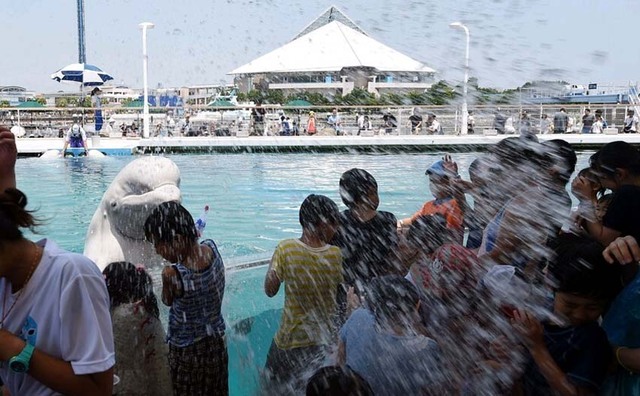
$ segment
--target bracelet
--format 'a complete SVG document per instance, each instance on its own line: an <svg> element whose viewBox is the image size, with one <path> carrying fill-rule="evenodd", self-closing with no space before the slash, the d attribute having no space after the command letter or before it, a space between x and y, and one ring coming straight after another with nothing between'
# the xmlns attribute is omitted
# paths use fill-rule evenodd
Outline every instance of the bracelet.
<svg viewBox="0 0 640 396"><path fill-rule="evenodd" d="M615 356L618 363L622 368L629 372L629 374L633 375L634 374L633 370L630 369L624 365L620 359L620 351L624 349L628 349L627 347L621 346L616 348Z"/></svg>

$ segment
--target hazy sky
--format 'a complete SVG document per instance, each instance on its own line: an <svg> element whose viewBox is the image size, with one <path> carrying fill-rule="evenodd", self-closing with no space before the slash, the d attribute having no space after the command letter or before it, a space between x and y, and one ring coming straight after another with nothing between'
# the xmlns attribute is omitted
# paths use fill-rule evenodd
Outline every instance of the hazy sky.
<svg viewBox="0 0 640 396"><path fill-rule="evenodd" d="M270 1L256 0L85 0L87 61L114 75L116 83L138 88L142 86L141 34L137 24L146 20L157 24L148 34L149 62L149 85L154 88L159 82L165 87L226 82L233 81L227 72L286 43L331 5L335 4L373 38L427 64L439 71L439 77L455 83L461 80L464 55L464 32L448 28L449 22L462 21L471 29L471 75L478 78L481 86L514 87L533 79L562 79L581 84L592 82L624 84L639 79L640 55L635 37L640 26L640 0L547 0L531 1L509 0L274 0ZM4 31L3 55L0 61L0 85L18 85L40 92L77 89L75 85L55 83L49 76L61 67L77 61L76 0L41 0L19 1L2 0L1 25Z"/></svg>

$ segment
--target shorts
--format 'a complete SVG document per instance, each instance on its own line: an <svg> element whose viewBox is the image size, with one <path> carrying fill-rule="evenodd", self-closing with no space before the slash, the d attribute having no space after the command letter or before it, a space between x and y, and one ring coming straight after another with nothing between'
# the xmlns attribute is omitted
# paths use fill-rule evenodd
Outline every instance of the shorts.
<svg viewBox="0 0 640 396"><path fill-rule="evenodd" d="M267 356L265 367L265 378L266 382L263 386L263 394L274 395L298 394L304 387L308 379L316 370L322 366L328 353L328 347L323 345L312 346L287 349L280 349L273 340Z"/></svg>
<svg viewBox="0 0 640 396"><path fill-rule="evenodd" d="M169 363L174 395L191 395L196 396L219 395L228 395L228 355L225 335L216 335L204 338L186 347L177 347L169 344Z"/></svg>

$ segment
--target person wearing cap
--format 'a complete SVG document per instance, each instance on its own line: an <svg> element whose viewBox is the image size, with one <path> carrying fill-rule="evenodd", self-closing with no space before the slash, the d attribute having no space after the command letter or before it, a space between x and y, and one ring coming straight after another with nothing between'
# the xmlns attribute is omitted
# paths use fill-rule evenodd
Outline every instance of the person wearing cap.
<svg viewBox="0 0 640 396"><path fill-rule="evenodd" d="M76 122L71 126L67 132L64 145L61 154L63 157L66 151L67 147L76 148L84 147L85 155L88 152L87 139L86 133L82 126Z"/></svg>
<svg viewBox="0 0 640 396"><path fill-rule="evenodd" d="M456 171L452 169L443 160L439 160L430 166L425 173L428 177L429 181L429 188L434 199L425 203L421 208L410 217L403 219L398 222L398 228L402 229L411 225L418 217L427 215L439 214L445 217L447 229L452 233L456 241L462 242L463 232L462 224L463 218L463 212L460 205L454 197L454 190L452 182L459 177Z"/></svg>

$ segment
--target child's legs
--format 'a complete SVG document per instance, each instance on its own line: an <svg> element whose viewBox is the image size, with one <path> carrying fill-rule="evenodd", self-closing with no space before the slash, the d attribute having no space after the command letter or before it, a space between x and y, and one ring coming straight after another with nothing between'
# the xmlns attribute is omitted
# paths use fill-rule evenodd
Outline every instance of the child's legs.
<svg viewBox="0 0 640 396"><path fill-rule="evenodd" d="M170 345L169 358L174 395L228 395L228 355L225 336L209 336L189 346L181 348Z"/></svg>
<svg viewBox="0 0 640 396"><path fill-rule="evenodd" d="M286 349L279 349L273 340L268 354L265 366L266 375L270 383L265 390L267 394L284 394L288 391L295 393L296 389L298 390L306 384L306 379L312 375L323 363L327 350L327 346L314 346Z"/></svg>

